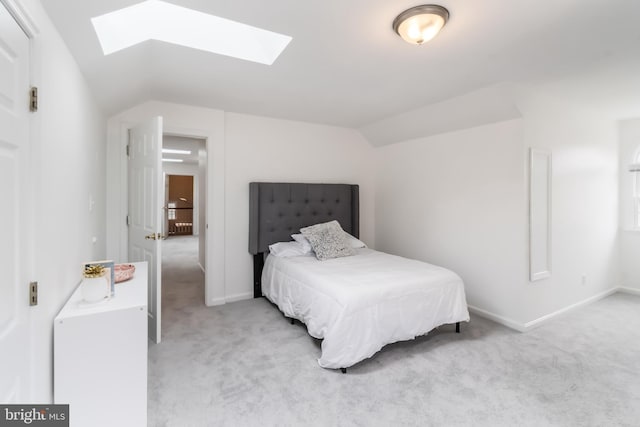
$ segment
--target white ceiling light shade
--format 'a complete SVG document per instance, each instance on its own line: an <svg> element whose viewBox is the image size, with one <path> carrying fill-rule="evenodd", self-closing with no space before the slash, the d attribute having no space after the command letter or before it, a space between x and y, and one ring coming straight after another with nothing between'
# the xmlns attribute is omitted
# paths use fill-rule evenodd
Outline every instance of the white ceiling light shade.
<svg viewBox="0 0 640 427"><path fill-rule="evenodd" d="M156 40L259 63L271 65L291 41L291 37L172 4L158 0L147 0L147 1L93 18L91 20L105 55L110 54L149 40Z"/></svg>
<svg viewBox="0 0 640 427"><path fill-rule="evenodd" d="M433 39L445 25L449 18L449 11L440 5L421 5L406 10L396 17L393 23L393 30L408 43L420 45Z"/></svg>

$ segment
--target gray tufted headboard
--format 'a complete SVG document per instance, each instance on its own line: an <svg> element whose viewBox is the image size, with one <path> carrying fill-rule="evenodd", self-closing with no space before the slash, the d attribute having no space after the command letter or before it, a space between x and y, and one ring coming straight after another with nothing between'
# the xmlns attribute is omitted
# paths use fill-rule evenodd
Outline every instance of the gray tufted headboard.
<svg viewBox="0 0 640 427"><path fill-rule="evenodd" d="M250 187L249 239L249 251L254 257L254 297L261 297L260 277L264 259L264 253L268 251L269 245L278 242L291 240L291 234L298 233L300 228L315 224L334 220L338 220L344 230L359 238L359 186L346 184L267 183L251 182Z"/></svg>

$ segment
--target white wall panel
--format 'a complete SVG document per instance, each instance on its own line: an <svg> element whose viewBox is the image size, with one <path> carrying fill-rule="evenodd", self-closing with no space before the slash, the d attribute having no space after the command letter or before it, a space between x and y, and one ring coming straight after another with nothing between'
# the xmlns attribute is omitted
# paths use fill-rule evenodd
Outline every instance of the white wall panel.
<svg viewBox="0 0 640 427"><path fill-rule="evenodd" d="M632 196L634 189L634 174L630 172L628 168L640 150L640 118L621 121L619 127L619 145L620 149L619 162L619 188L620 226L621 276L621 286L640 291L640 230L634 228L633 220L634 210Z"/></svg>

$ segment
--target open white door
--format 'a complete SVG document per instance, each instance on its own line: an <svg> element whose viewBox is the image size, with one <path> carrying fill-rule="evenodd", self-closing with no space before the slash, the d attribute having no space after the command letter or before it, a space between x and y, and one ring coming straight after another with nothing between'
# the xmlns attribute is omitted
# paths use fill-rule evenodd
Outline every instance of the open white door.
<svg viewBox="0 0 640 427"><path fill-rule="evenodd" d="M131 129L129 134L128 203L129 240L128 251L130 262L147 261L149 268L148 311L148 323L149 339L157 343L161 342L161 271L162 209L164 201L164 183L162 177L161 155L162 147L162 117L156 117L147 122L139 125Z"/></svg>
<svg viewBox="0 0 640 427"><path fill-rule="evenodd" d="M0 199L2 203L0 210L0 223L3 227L0 239L0 403L21 403L31 401L31 343L29 281L30 266L29 255L30 230L34 228L30 218L31 208L28 203L32 198L32 188L29 183L29 104L28 100L29 86L29 39L2 4L0 4Z"/></svg>

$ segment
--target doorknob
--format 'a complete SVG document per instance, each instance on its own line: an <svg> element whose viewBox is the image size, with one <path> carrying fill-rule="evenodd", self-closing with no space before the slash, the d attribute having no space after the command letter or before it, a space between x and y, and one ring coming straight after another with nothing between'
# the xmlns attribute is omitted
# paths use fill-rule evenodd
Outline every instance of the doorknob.
<svg viewBox="0 0 640 427"><path fill-rule="evenodd" d="M145 235L145 239L150 240L162 240L166 239L166 236L160 233L153 233L146 236Z"/></svg>

